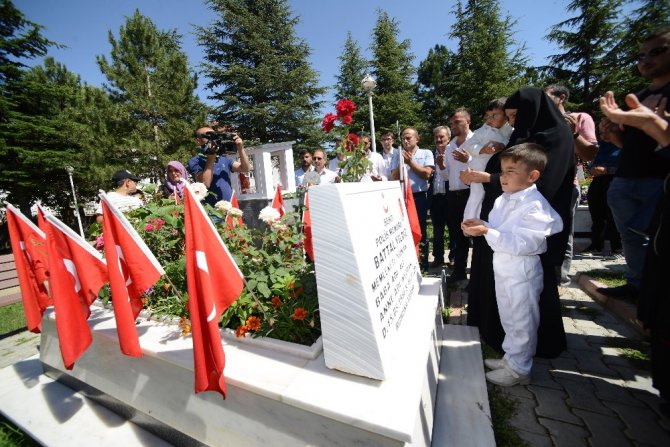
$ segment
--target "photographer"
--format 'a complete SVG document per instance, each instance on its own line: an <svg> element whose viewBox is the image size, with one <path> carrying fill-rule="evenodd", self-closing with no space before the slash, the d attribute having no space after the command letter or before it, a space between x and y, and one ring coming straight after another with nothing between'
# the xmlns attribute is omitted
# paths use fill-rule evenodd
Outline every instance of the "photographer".
<svg viewBox="0 0 670 447"><path fill-rule="evenodd" d="M208 195L205 201L212 205L221 200L229 201L232 195L231 172L249 172L250 164L241 139L236 133L215 132L211 127L201 127L195 133L197 146L200 153L189 160L187 169L197 182L201 182L216 196ZM232 153L236 150L240 161L234 161L226 156L227 153Z"/></svg>

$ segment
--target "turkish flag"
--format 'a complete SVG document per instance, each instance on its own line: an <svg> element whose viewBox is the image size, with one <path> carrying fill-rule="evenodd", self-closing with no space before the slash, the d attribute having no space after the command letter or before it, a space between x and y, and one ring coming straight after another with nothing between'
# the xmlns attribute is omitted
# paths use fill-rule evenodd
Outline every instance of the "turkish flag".
<svg viewBox="0 0 670 447"><path fill-rule="evenodd" d="M280 217L284 215L285 213L284 203L280 185L278 182L276 190L272 203L271 207L277 209L280 215Z"/></svg>
<svg viewBox="0 0 670 447"><path fill-rule="evenodd" d="M304 204L305 208L302 215L304 238L304 248L307 255L311 261L314 261L313 242L312 238L311 217L309 209L309 203L308 192L306 192L304 198Z"/></svg>
<svg viewBox="0 0 670 447"><path fill-rule="evenodd" d="M42 316L47 307L53 304L44 282L48 280L48 260L45 233L41 230L16 208L10 204L6 202L6 217L15 265L19 282L27 327L31 332L40 333Z"/></svg>
<svg viewBox="0 0 670 447"><path fill-rule="evenodd" d="M135 321L142 308L141 297L146 290L150 289L165 272L158 261L122 213L113 204L103 191L99 195L101 200L103 220L104 249L106 258L114 312L121 351L126 355L137 357L142 356Z"/></svg>
<svg viewBox="0 0 670 447"><path fill-rule="evenodd" d="M419 246L422 236L421 227L419 221L411 189L409 177L405 167L403 167L405 175L404 199L407 211L407 215L416 251L418 257L420 254Z"/></svg>
<svg viewBox="0 0 670 447"><path fill-rule="evenodd" d="M39 228L44 232L46 232L45 211L44 208L40 205L38 203L37 208L37 216L38 228Z"/></svg>
<svg viewBox="0 0 670 447"><path fill-rule="evenodd" d="M72 369L76 360L81 356L93 341L87 320L90 315L90 306L108 279L107 267L100 254L76 233L51 214L47 214L46 217L48 257L49 255L50 287L54 303L57 330L64 366L68 369Z"/></svg>
<svg viewBox="0 0 670 447"><path fill-rule="evenodd" d="M220 392L225 399L226 388L223 372L225 365L225 359L218 322L222 314L239 296L243 288L243 276L204 209L188 188L184 188L184 206L187 282L189 298L189 311L193 340L195 380L195 392L212 391Z"/></svg>
<svg viewBox="0 0 670 447"><path fill-rule="evenodd" d="M237 226L241 226L243 225L243 221L241 217L234 218L229 216L225 219L228 225L231 229L235 227L237 222ZM232 191L230 202L232 206L239 209L239 204L234 191Z"/></svg>

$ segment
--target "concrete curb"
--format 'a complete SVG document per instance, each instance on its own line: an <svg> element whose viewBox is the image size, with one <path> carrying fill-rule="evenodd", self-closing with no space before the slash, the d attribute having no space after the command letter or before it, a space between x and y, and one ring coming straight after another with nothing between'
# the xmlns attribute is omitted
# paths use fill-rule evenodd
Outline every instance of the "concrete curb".
<svg viewBox="0 0 670 447"><path fill-rule="evenodd" d="M577 282L581 289L586 293L594 300L613 313L617 317L626 323L641 335L648 337L649 333L643 326L642 322L637 319L637 307L635 304L616 298L606 296L596 291L597 288L606 287L606 285L595 280L586 274L578 273L577 278Z"/></svg>

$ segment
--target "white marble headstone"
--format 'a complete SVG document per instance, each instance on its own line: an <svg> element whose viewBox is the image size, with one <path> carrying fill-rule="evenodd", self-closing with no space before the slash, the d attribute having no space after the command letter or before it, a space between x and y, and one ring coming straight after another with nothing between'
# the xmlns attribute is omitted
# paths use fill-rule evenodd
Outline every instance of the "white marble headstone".
<svg viewBox="0 0 670 447"><path fill-rule="evenodd" d="M403 333L413 330L403 317L416 299L422 280L399 184L398 182L374 182L319 185L310 188L309 195L315 262L325 361L327 367L379 380L385 379L395 362L403 360L396 358L397 346L403 342Z"/></svg>

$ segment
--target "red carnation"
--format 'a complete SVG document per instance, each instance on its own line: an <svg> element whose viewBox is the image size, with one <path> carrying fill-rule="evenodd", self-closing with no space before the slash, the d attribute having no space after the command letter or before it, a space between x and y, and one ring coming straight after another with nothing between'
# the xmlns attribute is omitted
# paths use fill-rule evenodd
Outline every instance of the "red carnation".
<svg viewBox="0 0 670 447"><path fill-rule="evenodd" d="M351 115L346 115L339 118L342 123L347 125L352 123L352 119Z"/></svg>
<svg viewBox="0 0 670 447"><path fill-rule="evenodd" d="M337 116L331 113L327 113L324 117L321 127L325 133L329 133L334 127Z"/></svg>
<svg viewBox="0 0 670 447"><path fill-rule="evenodd" d="M336 105L337 116L341 118L346 117L350 117L355 112L356 108L355 103L345 98L338 101Z"/></svg>

